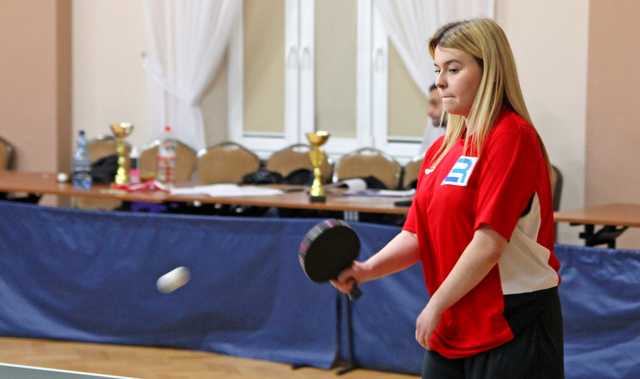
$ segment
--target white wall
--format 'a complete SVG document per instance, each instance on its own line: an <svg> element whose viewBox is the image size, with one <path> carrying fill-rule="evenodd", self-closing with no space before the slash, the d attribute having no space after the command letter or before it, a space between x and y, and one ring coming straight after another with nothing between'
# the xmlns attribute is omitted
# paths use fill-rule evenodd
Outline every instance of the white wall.
<svg viewBox="0 0 640 379"><path fill-rule="evenodd" d="M144 32L142 0L74 0L72 6L72 117L74 136L79 129L85 129L90 138L103 134L110 134L109 126L111 122L128 121L136 126L129 141L135 145L145 144L150 139L147 124L145 96L145 84L141 57L144 47Z"/></svg>
<svg viewBox="0 0 640 379"><path fill-rule="evenodd" d="M532 118L546 145L553 164L559 167L564 177L561 209L583 208L585 201L585 153L587 81L588 1L580 0L540 0L534 1L496 0L496 18L504 29L513 48L522 88ZM577 242L578 228L561 225L559 237L561 242Z"/></svg>

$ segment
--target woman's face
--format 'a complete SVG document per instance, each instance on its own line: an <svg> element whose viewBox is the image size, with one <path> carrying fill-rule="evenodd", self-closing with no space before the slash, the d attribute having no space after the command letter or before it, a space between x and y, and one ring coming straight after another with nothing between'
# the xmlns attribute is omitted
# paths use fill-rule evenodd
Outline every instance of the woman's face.
<svg viewBox="0 0 640 379"><path fill-rule="evenodd" d="M467 116L469 113L482 77L482 69L474 57L463 51L456 49L437 46L435 50L434 59L434 63L436 75L436 84L442 100L443 108L450 114Z"/></svg>

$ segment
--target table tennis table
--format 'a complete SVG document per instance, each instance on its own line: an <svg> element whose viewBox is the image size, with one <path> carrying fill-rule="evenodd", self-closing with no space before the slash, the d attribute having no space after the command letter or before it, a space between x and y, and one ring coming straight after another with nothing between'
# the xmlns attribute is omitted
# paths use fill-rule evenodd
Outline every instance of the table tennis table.
<svg viewBox="0 0 640 379"><path fill-rule="evenodd" d="M135 378L105 375L100 374L83 372L54 369L40 367L0 363L0 378L15 379L49 379L53 378L60 379L96 379L100 378L123 379L137 379Z"/></svg>

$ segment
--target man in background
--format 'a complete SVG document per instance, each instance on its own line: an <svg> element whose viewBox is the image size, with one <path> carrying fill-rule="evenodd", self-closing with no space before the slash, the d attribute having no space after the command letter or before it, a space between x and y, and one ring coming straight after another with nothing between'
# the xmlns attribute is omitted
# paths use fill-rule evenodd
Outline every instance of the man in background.
<svg viewBox="0 0 640 379"><path fill-rule="evenodd" d="M440 136L444 135L446 128L446 116L443 115L443 111L442 102L439 94L436 85L432 84L429 89L430 92L427 105L427 114L429 118L428 124L425 131L421 148L424 153Z"/></svg>

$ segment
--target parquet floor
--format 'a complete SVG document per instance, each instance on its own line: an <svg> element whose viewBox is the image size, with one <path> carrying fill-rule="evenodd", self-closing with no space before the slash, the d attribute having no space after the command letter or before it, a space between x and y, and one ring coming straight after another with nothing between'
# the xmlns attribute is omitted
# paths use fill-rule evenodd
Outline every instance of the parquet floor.
<svg viewBox="0 0 640 379"><path fill-rule="evenodd" d="M53 341L47 340L16 338L0 338L0 362L76 371L80 371L111 375L129 376L138 378L179 379L207 378L220 379L279 379L283 378L300 379L327 379L331 378L358 379L370 378L381 379L413 379L413 376L378 372L359 369L338 377L332 371L309 368L292 370L290 366L271 362L238 358L210 353L175 349Z"/></svg>

